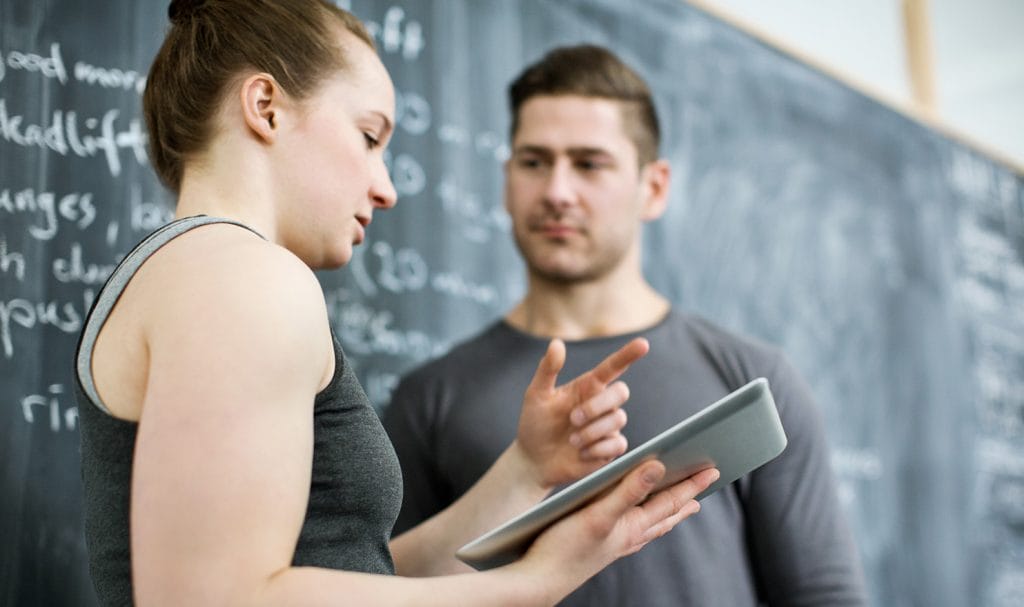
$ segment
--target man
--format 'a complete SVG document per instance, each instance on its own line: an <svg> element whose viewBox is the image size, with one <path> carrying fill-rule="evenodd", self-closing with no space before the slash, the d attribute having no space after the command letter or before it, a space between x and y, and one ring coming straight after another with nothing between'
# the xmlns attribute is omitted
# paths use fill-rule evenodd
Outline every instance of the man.
<svg viewBox="0 0 1024 607"><path fill-rule="evenodd" d="M650 341L651 353L624 376L631 388L625 436L635 446L758 376L768 377L790 443L781 456L703 501L701 514L639 553L608 568L567 598L564 605L858 605L866 602L858 559L839 506L821 417L804 383L776 349L727 332L706 321L677 310L644 279L641 266L641 225L659 217L666 207L671 167L658 157L659 129L651 94L641 78L604 48L582 46L554 50L522 73L510 87L512 154L506 166L505 202L528 274L527 295L501 320L441 358L414 371L401 382L385 415L385 424L399 454L405 481L405 497L397 532L445 508L482 475L516 433L519 398L550 338L561 337L569 347L565 373L577 373L600 360L602 354L642 335Z"/></svg>

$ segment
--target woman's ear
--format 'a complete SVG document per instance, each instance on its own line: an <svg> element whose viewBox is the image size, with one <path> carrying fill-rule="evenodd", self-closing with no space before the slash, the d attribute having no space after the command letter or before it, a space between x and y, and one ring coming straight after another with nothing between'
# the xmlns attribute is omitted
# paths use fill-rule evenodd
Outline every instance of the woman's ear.
<svg viewBox="0 0 1024 607"><path fill-rule="evenodd" d="M647 164L642 170L641 179L644 199L641 217L642 221L651 221L661 216L667 207L671 170L669 163L663 159L658 159Z"/></svg>
<svg viewBox="0 0 1024 607"><path fill-rule="evenodd" d="M276 138L278 123L278 114L281 110L284 95L282 90L273 77L265 73L253 74L245 79L240 91L242 112L245 123L251 132L258 138L267 143L271 142Z"/></svg>

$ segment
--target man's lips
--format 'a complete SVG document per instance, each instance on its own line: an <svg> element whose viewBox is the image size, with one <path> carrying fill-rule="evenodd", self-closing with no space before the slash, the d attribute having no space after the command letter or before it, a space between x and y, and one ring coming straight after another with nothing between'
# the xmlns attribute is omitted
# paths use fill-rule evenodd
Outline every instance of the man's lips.
<svg viewBox="0 0 1024 607"><path fill-rule="evenodd" d="M564 238L581 232L576 226L570 224L550 222L542 222L533 227L534 231L544 236L554 238Z"/></svg>

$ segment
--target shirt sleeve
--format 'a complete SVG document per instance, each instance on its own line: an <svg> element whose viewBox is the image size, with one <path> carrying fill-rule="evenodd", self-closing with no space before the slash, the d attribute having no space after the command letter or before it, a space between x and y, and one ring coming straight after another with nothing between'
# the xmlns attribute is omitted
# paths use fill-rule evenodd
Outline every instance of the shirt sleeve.
<svg viewBox="0 0 1024 607"><path fill-rule="evenodd" d="M763 597L770 606L842 606L867 605L867 598L860 561L840 504L821 412L815 405L809 388L784 358L779 355L769 381L788 440L787 446L780 456L758 469L740 483L740 494L743 499L753 565Z"/></svg>
<svg viewBox="0 0 1024 607"><path fill-rule="evenodd" d="M397 536L437 513L449 505L452 500L450 492L443 489L446 485L440 476L435 458L437 452L433 430L434 413L437 409L437 403L431 402L431 391L426 381L413 375L403 378L393 393L391 401L384 411L382 421L400 461L403 480L403 497L401 510L393 530L393 536Z"/></svg>

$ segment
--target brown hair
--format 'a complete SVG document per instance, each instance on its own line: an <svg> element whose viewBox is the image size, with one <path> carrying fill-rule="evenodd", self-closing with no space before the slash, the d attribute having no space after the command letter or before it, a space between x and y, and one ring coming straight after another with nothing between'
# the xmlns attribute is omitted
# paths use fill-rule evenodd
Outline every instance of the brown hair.
<svg viewBox="0 0 1024 607"><path fill-rule="evenodd" d="M552 49L537 62L524 69L507 89L512 120L510 136L514 137L519 125L519 112L523 104L532 97L546 95L574 95L607 99L620 102L623 121L627 134L636 146L641 167L657 159L660 142L660 129L652 95L646 83L637 73L607 49L590 44Z"/></svg>
<svg viewBox="0 0 1024 607"><path fill-rule="evenodd" d="M328 75L346 66L344 54L337 42L335 25L340 25L373 48L372 39L355 16L323 0L173 0L168 9L171 26L149 72L143 100L143 109L149 133L151 161L161 181L174 192L180 190L184 161L192 155L203 151L209 142L215 116L229 83L246 69L270 73L288 94L298 99L307 98Z"/></svg>

